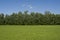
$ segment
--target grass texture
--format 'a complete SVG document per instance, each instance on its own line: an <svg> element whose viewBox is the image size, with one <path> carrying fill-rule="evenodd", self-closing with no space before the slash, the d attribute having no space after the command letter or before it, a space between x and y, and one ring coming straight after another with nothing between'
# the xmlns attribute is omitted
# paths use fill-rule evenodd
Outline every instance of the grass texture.
<svg viewBox="0 0 60 40"><path fill-rule="evenodd" d="M23 25L25 26L21 25L0 25L0 40L60 40L60 25Z"/></svg>

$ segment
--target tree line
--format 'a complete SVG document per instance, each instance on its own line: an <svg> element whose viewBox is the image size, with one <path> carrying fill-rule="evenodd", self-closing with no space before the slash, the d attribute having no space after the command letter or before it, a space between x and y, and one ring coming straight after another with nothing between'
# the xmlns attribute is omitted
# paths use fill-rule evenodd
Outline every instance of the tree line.
<svg viewBox="0 0 60 40"><path fill-rule="evenodd" d="M8 14L4 15L3 13L0 13L0 25L60 25L60 14L56 14L52 13L49 11L45 11L45 13L44 14L37 12L33 12L29 13L28 11L24 11L24 12L13 13L9 15Z"/></svg>

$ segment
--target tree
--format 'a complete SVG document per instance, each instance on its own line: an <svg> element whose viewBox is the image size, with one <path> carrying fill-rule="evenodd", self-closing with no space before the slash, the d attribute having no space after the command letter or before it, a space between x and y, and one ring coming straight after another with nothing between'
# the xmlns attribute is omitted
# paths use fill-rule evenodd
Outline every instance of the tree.
<svg viewBox="0 0 60 40"><path fill-rule="evenodd" d="M60 14L56 14L55 20L55 24L56 24L60 25Z"/></svg>
<svg viewBox="0 0 60 40"><path fill-rule="evenodd" d="M4 14L2 12L0 15L0 23L1 25L4 24Z"/></svg>
<svg viewBox="0 0 60 40"><path fill-rule="evenodd" d="M13 13L10 15L6 15L8 14L4 15L2 12L0 15L0 25L5 25L3 24L8 25L60 25L60 14L56 14L52 13L49 11L45 11L45 14L44 14L37 12L31 12L30 15L28 11L24 11L24 12L23 14L20 10L18 13Z"/></svg>

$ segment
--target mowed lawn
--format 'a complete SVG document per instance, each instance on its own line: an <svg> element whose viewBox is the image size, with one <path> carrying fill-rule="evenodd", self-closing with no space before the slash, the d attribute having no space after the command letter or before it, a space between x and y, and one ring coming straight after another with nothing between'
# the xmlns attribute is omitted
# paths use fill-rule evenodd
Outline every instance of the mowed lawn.
<svg viewBox="0 0 60 40"><path fill-rule="evenodd" d="M60 25L30 25L32 26L28 25L24 25L26 26L20 25L1 25L0 28L0 40L60 40Z"/></svg>

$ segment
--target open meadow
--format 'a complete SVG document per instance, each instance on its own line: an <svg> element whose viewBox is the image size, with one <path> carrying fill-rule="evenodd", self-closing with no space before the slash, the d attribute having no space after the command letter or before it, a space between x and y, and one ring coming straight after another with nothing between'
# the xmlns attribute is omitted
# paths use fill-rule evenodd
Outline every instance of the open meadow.
<svg viewBox="0 0 60 40"><path fill-rule="evenodd" d="M22 25L0 25L0 40L60 40L60 25L24 25L26 26Z"/></svg>

